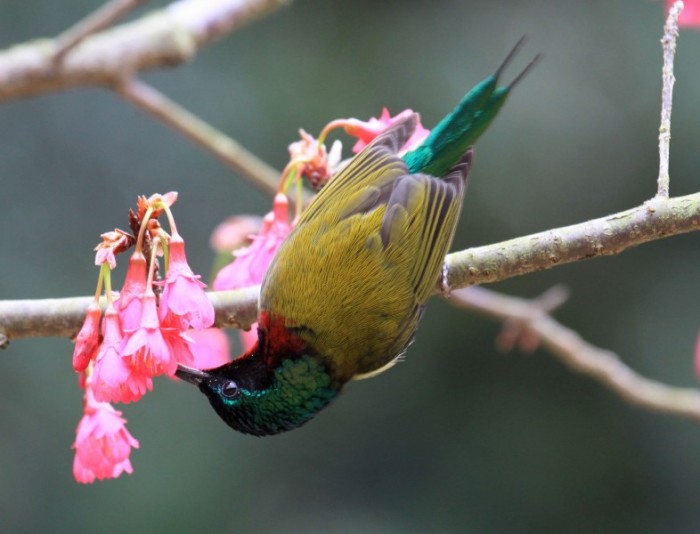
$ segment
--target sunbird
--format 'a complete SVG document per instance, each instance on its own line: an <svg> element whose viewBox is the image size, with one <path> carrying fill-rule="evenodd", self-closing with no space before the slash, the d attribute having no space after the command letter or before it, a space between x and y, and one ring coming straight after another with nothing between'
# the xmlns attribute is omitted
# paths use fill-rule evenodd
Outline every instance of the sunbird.
<svg viewBox="0 0 700 534"><path fill-rule="evenodd" d="M180 365L176 376L199 387L220 417L231 427L244 433L260 436L276 434L299 427L325 408L349 381L375 376L393 366L411 344L427 301L441 280L443 265L455 231L472 161L472 145L493 121L513 88L539 59L537 55L509 85L498 86L499 77L523 43L524 37L516 44L496 72L471 89L416 150L397 155L416 128L418 117L415 113L385 131L342 168L318 194L303 213L294 229L281 245L264 278L259 299L258 341L254 348L229 363L213 369L199 370Z"/></svg>

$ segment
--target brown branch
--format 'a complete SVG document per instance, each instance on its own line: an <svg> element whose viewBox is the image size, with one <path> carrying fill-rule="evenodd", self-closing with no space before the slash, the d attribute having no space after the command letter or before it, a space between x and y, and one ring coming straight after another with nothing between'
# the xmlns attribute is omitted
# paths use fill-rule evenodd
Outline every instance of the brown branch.
<svg viewBox="0 0 700 534"><path fill-rule="evenodd" d="M149 85L136 79L128 79L116 87L116 91L126 100L142 110L160 120L215 156L226 165L247 178L254 184L272 195L277 192L280 172L258 158L234 140L188 111Z"/></svg>
<svg viewBox="0 0 700 534"><path fill-rule="evenodd" d="M611 351L596 347L582 339L576 332L564 326L553 318L537 304L527 300L508 296L484 288L476 287L456 290L452 294L452 301L460 307L475 311L500 320L517 320L538 337L541 344L564 363L576 371L590 376L599 381L629 402L650 410L687 417L700 421L700 391L693 389L672 387L641 376L622 362L616 354Z"/></svg>
<svg viewBox="0 0 700 534"><path fill-rule="evenodd" d="M700 229L700 192L688 196L669 199L654 199L639 207L595 220L450 254L446 257L447 277L451 288L460 288L476 284L491 283L588 258L616 254L634 246L650 241ZM90 299L85 297L25 301L0 301L0 333L10 339L31 336L74 336L82 323L82 317ZM217 324L224 326L248 327L256 318L257 294L253 288L245 291L210 293L217 310Z"/></svg>
<svg viewBox="0 0 700 534"><path fill-rule="evenodd" d="M61 42L55 39L39 39L0 51L0 102L81 86L113 86L129 75L144 70L181 64L191 59L200 47L286 4L288 0L181 0L135 21L90 36L69 50L58 65L54 61L54 55Z"/></svg>
<svg viewBox="0 0 700 534"><path fill-rule="evenodd" d="M82 324L88 305L93 301L93 297L72 297L70 298L19 300L8 300L0 301L0 348L4 348L11 339L30 337L74 337ZM222 327L247 328L256 320L259 286L239 290L208 293L209 297L216 309L216 319L215 326Z"/></svg>
<svg viewBox="0 0 700 534"><path fill-rule="evenodd" d="M471 285L501 281L511 277L551 268L560 265L594 257L616 255L629 248L651 241L700 229L700 192L690 195L669 199L655 198L637 207L625 211L569 226L537 233L496 244L472 248L448 255L446 259L448 286L457 288Z"/></svg>

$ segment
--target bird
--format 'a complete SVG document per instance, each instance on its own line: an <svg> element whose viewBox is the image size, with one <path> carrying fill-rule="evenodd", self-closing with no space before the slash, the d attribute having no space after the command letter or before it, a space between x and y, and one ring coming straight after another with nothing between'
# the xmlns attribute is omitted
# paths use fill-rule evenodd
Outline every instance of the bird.
<svg viewBox="0 0 700 534"><path fill-rule="evenodd" d="M393 125L362 150L326 184L303 212L292 232L282 243L264 277L259 295L258 342L251 350L218 368L199 370L180 364L175 376L200 388L223 421L237 431L257 436L273 435L302 426L333 401L349 381L376 376L393 366L411 344L427 301L442 279L444 259L451 244L462 205L473 156L472 145L493 121L513 88L539 60L539 53L509 85L499 86L499 78L525 40L521 38L496 71L471 89L450 113L439 122L420 146L400 156L399 152L416 128L419 116L414 113Z"/></svg>

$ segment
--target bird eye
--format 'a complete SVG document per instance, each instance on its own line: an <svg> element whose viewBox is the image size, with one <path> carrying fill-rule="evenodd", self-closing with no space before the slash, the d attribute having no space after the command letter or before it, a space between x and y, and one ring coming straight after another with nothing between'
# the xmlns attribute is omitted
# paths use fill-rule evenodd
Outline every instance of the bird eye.
<svg viewBox="0 0 700 534"><path fill-rule="evenodd" d="M233 381L229 379L222 387L221 392L223 396L229 398L233 398L238 393L238 388L237 384Z"/></svg>

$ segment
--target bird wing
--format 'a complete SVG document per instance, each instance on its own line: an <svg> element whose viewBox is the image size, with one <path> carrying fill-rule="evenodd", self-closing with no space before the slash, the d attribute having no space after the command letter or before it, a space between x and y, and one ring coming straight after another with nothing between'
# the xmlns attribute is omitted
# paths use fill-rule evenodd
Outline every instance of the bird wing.
<svg viewBox="0 0 700 534"><path fill-rule="evenodd" d="M308 342L328 362L340 384L357 375L366 375L386 366L403 352L412 339L425 302L435 287L459 214L471 156L470 152L442 179L423 174L409 174L397 152L415 128L416 117L413 116L389 129L359 154L327 184L302 215L295 229L280 248L264 280L261 293L261 309L285 318L285 324Z"/></svg>

